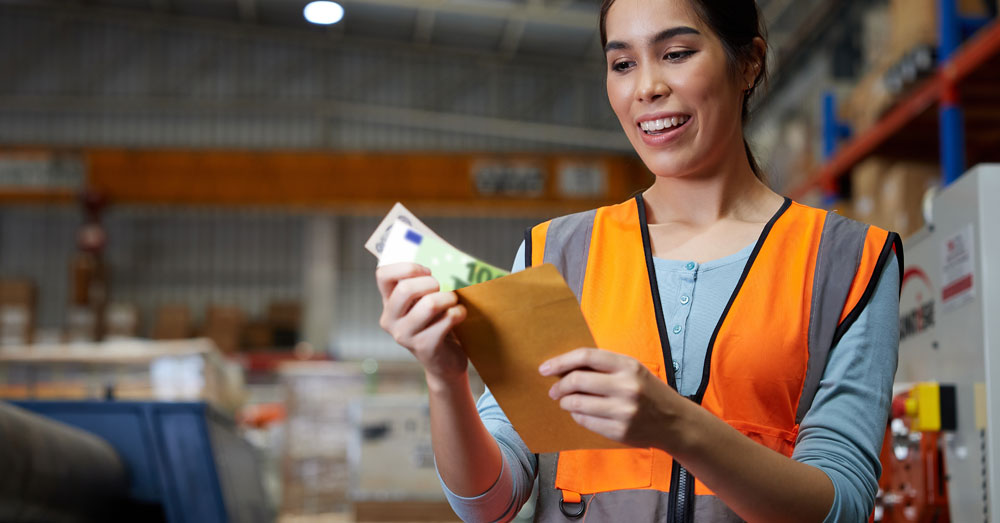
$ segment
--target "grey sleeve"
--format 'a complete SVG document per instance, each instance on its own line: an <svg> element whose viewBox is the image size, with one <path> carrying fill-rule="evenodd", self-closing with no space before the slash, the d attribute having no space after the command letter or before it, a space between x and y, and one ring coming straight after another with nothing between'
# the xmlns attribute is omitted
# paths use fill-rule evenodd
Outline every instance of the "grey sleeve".
<svg viewBox="0 0 1000 523"><path fill-rule="evenodd" d="M530 496L537 471L538 461L537 455L531 453L499 406L491 392L487 389L477 402L477 410L485 426L497 442L501 452L503 463L500 475L494 484L485 492L475 497L462 497L455 494L441 480L441 485L449 503L461 520L469 522L508 521L514 517ZM522 241L513 265L512 272L516 272L524 269L524 245Z"/></svg>
<svg viewBox="0 0 1000 523"><path fill-rule="evenodd" d="M793 459L819 468L829 476L835 488L834 501L825 521L832 523L842 521L866 521L873 510L881 468L879 457L891 403L891 392L897 364L898 349L899 267L894 255L884 268L874 293L855 323L851 325L831 352L813 404L801 422Z"/></svg>

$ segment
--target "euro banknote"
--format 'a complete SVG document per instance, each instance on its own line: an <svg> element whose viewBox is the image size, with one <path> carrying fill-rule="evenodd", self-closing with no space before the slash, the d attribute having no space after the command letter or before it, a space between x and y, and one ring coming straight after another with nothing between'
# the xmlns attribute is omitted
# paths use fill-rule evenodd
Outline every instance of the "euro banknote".
<svg viewBox="0 0 1000 523"><path fill-rule="evenodd" d="M433 237L439 241L447 243L442 239L427 226L418 219L415 215L399 202L397 202L383 219L375 230L365 243L365 249L380 259L390 229L395 222L401 221L421 234L426 237Z"/></svg>
<svg viewBox="0 0 1000 523"><path fill-rule="evenodd" d="M435 235L420 231L401 220L397 220L388 230L381 252L379 266L402 262L414 262L429 268L432 276L438 281L441 291L451 291L505 276L508 272L477 259L455 248Z"/></svg>

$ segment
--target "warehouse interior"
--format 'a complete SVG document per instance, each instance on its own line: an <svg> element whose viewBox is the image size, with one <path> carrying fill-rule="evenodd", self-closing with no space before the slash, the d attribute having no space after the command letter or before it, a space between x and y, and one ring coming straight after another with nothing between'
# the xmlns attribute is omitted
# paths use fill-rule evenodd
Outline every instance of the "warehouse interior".
<svg viewBox="0 0 1000 523"><path fill-rule="evenodd" d="M343 18L326 25L306 20L307 0L0 0L0 442L0 469L17 471L0 480L0 521L457 521L435 472L424 370L378 323L383 307L366 243L397 201L459 250L508 271L528 228L555 217L628 200L653 182L608 103L597 0L338 0ZM767 31L769 80L754 94L746 135L772 189L799 202L899 233L906 253L900 302L900 357L873 521L1000 521L1000 341L995 320L1000 304L1000 214L1000 22L996 0L757 0ZM950 261L956 242L968 248L966 262ZM534 497L515 520L533 520ZM475 395L485 385L472 373Z"/></svg>

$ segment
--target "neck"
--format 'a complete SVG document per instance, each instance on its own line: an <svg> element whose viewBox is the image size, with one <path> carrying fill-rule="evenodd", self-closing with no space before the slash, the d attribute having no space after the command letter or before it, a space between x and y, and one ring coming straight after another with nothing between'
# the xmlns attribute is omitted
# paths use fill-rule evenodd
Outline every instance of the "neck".
<svg viewBox="0 0 1000 523"><path fill-rule="evenodd" d="M710 225L724 219L733 219L743 221L766 221L774 210L770 208L775 198L780 198L755 176L750 166L740 140L738 150L719 155L720 161L713 163L702 173L694 173L679 177L657 177L652 186L644 192L647 208L647 217L650 224L683 223L697 227Z"/></svg>

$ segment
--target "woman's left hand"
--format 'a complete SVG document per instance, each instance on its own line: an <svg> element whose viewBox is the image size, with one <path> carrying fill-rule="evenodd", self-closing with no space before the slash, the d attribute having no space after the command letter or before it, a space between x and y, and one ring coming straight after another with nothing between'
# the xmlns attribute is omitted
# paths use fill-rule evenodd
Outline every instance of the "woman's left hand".
<svg viewBox="0 0 1000 523"><path fill-rule="evenodd" d="M550 398L559 401L562 409L569 411L578 424L610 439L635 447L654 447L666 450L678 444L680 419L686 408L695 405L681 396L634 358L605 350L580 348L551 359L540 365L539 372L545 376L563 376L549 391Z"/></svg>

